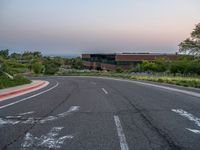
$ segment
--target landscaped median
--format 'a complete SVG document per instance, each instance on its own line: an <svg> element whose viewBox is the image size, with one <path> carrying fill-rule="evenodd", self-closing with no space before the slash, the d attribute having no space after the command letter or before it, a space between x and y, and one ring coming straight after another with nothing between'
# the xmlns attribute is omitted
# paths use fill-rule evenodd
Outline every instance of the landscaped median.
<svg viewBox="0 0 200 150"><path fill-rule="evenodd" d="M30 82L32 81L20 75L17 75L13 77L13 79L10 78L4 74L1 74L0 77L0 89L2 89L16 86L26 84L32 83Z"/></svg>
<svg viewBox="0 0 200 150"><path fill-rule="evenodd" d="M4 89L0 90L0 101L3 100L4 100L18 96L31 92L35 91L44 87L48 85L50 83L46 81L37 80L33 80L30 84L27 84L14 87Z"/></svg>

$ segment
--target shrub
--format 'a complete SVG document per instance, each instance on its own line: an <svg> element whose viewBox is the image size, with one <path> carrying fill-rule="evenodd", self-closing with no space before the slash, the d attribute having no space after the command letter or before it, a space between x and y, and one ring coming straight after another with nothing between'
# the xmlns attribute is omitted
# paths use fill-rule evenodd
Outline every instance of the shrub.
<svg viewBox="0 0 200 150"><path fill-rule="evenodd" d="M41 73L43 69L43 65L41 63L37 62L33 64L32 65L31 67L35 74L40 74Z"/></svg>
<svg viewBox="0 0 200 150"><path fill-rule="evenodd" d="M48 75L52 75L58 72L59 70L59 66L56 65L52 63L48 64L45 65L45 69L44 73Z"/></svg>
<svg viewBox="0 0 200 150"><path fill-rule="evenodd" d="M125 71L121 68L121 67L117 67L115 71L117 73L121 73Z"/></svg>

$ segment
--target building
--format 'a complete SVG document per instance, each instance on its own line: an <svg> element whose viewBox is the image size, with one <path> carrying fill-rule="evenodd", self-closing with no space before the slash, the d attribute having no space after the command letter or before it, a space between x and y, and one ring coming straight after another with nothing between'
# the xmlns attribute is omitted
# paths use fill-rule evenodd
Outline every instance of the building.
<svg viewBox="0 0 200 150"><path fill-rule="evenodd" d="M135 66L143 61L147 60L148 61L154 61L158 58L165 58L172 61L175 60L177 60L180 55L176 54L165 54L147 53L123 53L121 54L82 54L82 56L83 62L85 67L89 69L104 70L115 70L117 66L119 66L125 69L129 68L131 66Z"/></svg>

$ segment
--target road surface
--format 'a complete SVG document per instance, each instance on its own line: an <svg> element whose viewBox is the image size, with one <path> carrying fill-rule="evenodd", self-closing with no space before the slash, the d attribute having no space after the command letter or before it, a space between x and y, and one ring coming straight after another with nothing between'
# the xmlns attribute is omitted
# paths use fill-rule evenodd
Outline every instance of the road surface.
<svg viewBox="0 0 200 150"><path fill-rule="evenodd" d="M200 150L200 93L195 92L187 93L169 88L169 89L158 86L152 86L148 84L141 84L137 82L131 82L99 78L79 77L44 77L43 80L49 81L50 84L46 87L28 94L0 102L0 149L6 149L11 150L15 149L24 150L50 149L83 150L166 150L170 149L177 150L181 149L192 150Z"/></svg>

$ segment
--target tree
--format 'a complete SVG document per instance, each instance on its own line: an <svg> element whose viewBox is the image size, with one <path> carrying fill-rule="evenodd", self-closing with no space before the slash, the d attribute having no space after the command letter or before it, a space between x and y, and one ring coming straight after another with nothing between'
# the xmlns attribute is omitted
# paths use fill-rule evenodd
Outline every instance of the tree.
<svg viewBox="0 0 200 150"><path fill-rule="evenodd" d="M81 58L77 57L78 58L72 58L71 61L71 67L75 69L83 69L83 62Z"/></svg>
<svg viewBox="0 0 200 150"><path fill-rule="evenodd" d="M41 58L42 58L42 53L38 51L33 52L29 51L25 51L22 55L22 58L26 60L36 59Z"/></svg>
<svg viewBox="0 0 200 150"><path fill-rule="evenodd" d="M21 59L21 54L17 53L12 53L10 56L10 58L17 59L17 60Z"/></svg>
<svg viewBox="0 0 200 150"><path fill-rule="evenodd" d="M38 51L34 51L36 52L32 52L33 56L36 58L42 58L42 53Z"/></svg>
<svg viewBox="0 0 200 150"><path fill-rule="evenodd" d="M29 61L33 59L34 57L32 53L33 52L26 51L22 54L22 58L25 60L29 60Z"/></svg>
<svg viewBox="0 0 200 150"><path fill-rule="evenodd" d="M7 58L9 55L9 50L7 49L3 50L0 50L0 56L3 58Z"/></svg>
<svg viewBox="0 0 200 150"><path fill-rule="evenodd" d="M180 43L179 46L179 51L182 52L187 53L198 56L200 55L200 23L198 24L197 24L195 28L191 34L191 37L186 39L186 40Z"/></svg>

